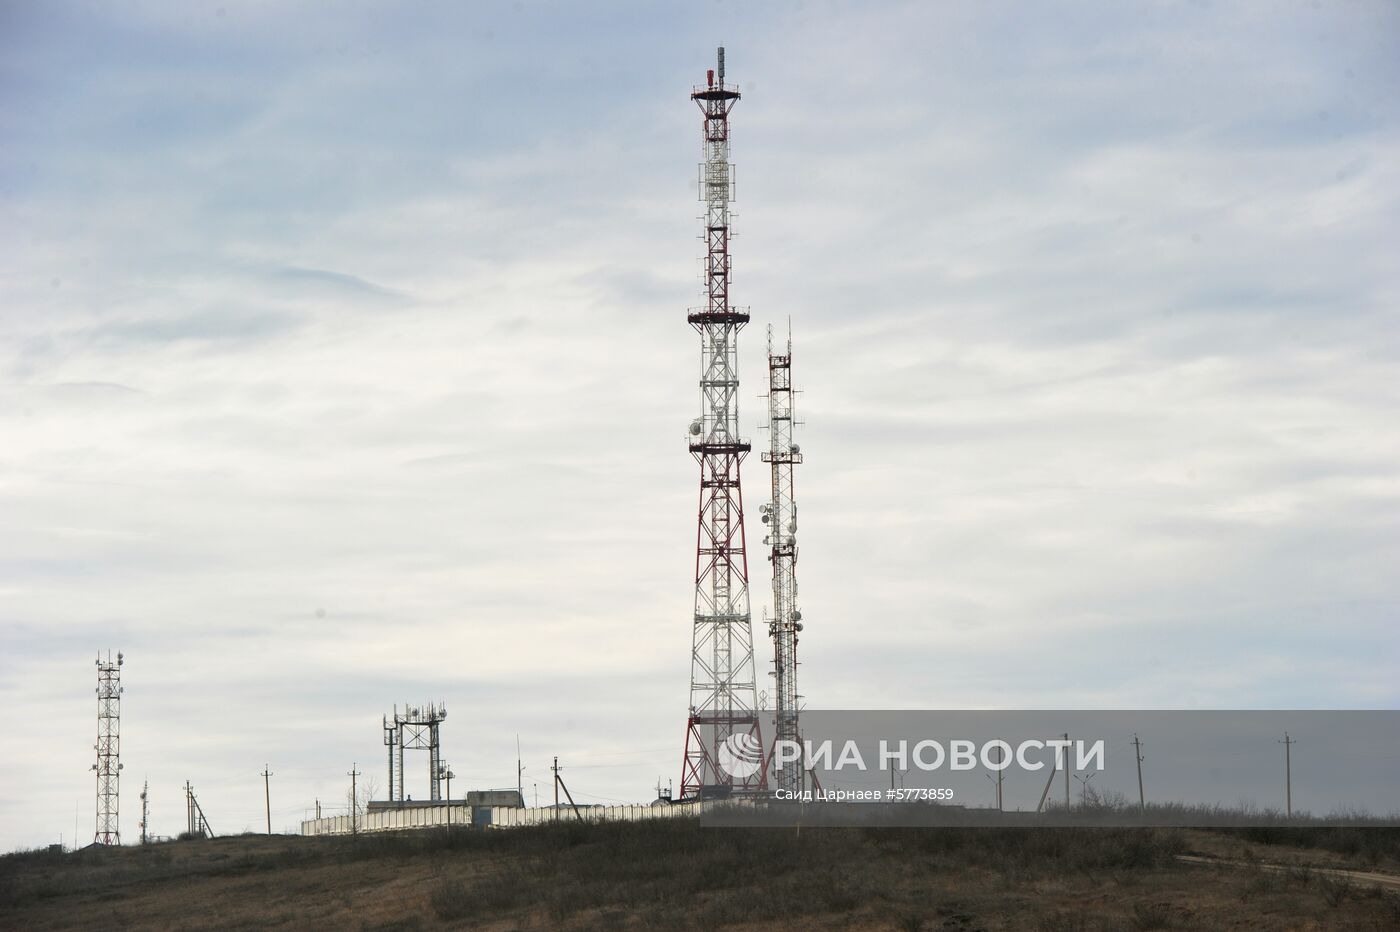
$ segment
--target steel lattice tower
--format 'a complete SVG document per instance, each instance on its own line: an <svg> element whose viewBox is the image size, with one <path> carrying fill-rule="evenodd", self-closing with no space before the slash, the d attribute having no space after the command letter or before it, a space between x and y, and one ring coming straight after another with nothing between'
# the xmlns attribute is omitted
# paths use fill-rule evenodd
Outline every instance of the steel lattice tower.
<svg viewBox="0 0 1400 932"><path fill-rule="evenodd" d="M429 784L431 801L441 801L441 761L439 728L446 715L445 704L430 704L420 707L406 706L401 714L395 705L392 720L386 715L383 720L384 742L388 750L388 769L389 777L388 800L405 802L404 750L429 750Z"/></svg>
<svg viewBox="0 0 1400 932"><path fill-rule="evenodd" d="M119 779L122 766L120 762L120 700L123 689L120 684L120 672L124 656L119 652L114 663L109 652L105 661L99 656L96 662L98 673L98 736L96 745L97 761L92 768L96 773L96 825L94 844L119 845Z"/></svg>
<svg viewBox="0 0 1400 932"><path fill-rule="evenodd" d="M800 742L796 651L802 616L797 606L796 566L798 550L796 541L797 519L794 484L794 466L803 462L800 447L793 442L794 410L791 376L791 336L784 355L774 353L773 328L769 325L767 335L769 384L768 401L769 450L762 453L762 459L771 465L771 502L760 507L767 533L763 542L770 547L773 587L773 613L767 624L774 649L773 673L775 689L775 740ZM778 788L793 792L803 789L803 770L789 765L776 774Z"/></svg>
<svg viewBox="0 0 1400 932"><path fill-rule="evenodd" d="M737 336L750 314L730 304L730 202L732 198L732 167L729 161L729 113L740 96L738 88L724 84L724 49L718 49L717 69L708 72L706 85L694 88L691 96L703 113L704 160L700 178L700 198L704 203L705 307L690 309L687 320L701 336L700 416L691 424L689 449L701 467L689 714L681 782L681 798L760 788L767 784L762 766L751 776L735 777L720 766L722 744L737 734L746 752L761 761L763 752L757 710L740 466L752 446L738 434Z"/></svg>

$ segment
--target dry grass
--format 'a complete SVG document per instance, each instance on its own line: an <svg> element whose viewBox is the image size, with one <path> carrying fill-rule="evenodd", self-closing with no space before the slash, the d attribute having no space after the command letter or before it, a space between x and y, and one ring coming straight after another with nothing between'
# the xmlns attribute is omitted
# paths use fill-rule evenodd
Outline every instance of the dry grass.
<svg viewBox="0 0 1400 932"><path fill-rule="evenodd" d="M1301 867L1291 873L1191 868L1174 859L1208 836L1172 829L901 829L755 830L701 828L694 820L584 826L570 823L506 831L434 831L344 838L246 837L59 855L37 852L0 857L0 928L91 928L96 927L428 929L458 927L509 929L848 928L915 930L1282 928L1386 929L1400 917L1400 899ZM1251 842L1257 857L1282 862L1305 851Z"/></svg>

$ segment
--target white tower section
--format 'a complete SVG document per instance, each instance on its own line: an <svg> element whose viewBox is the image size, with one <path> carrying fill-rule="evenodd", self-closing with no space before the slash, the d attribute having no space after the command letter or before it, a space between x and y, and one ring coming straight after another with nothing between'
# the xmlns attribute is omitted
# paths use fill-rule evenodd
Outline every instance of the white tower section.
<svg viewBox="0 0 1400 932"><path fill-rule="evenodd" d="M800 742L796 651L802 616L797 606L797 585L795 571L797 556L797 511L794 493L793 467L803 461L800 449L793 441L794 409L791 379L791 337L784 354L774 353L773 327L769 324L767 337L769 379L768 414L769 449L761 454L763 461L771 465L771 500L759 508L766 532L764 543L769 546L773 589L773 613L769 620L769 633L774 645L775 740ZM802 789L802 769L789 766L776 774L776 788L795 792Z"/></svg>

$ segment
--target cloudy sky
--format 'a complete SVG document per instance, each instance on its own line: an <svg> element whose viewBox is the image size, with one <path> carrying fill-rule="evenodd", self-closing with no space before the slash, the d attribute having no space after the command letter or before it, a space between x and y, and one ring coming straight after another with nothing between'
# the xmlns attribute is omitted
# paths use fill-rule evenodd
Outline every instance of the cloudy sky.
<svg viewBox="0 0 1400 932"><path fill-rule="evenodd" d="M698 112L687 96L722 42L743 97L733 116L738 186L734 297L755 315L742 340L745 420L759 443L764 325L792 326L802 416L802 690L814 708L1387 708L1400 704L1400 312L1399 7L1383 2L1123 4L517 3L7 3L0 10L0 694L6 717L0 784L0 850L92 835L95 652L125 651L123 837L135 839L140 781L150 779L153 833L183 829L182 783L193 782L216 832L261 825L263 765L271 764L274 828L293 828L315 801L342 805L351 765L385 785L380 719L395 703L445 701L444 754L468 788L512 786L519 733L528 795L557 753L574 794L584 801L646 800L657 778L677 778L686 712L697 469L684 444L697 407L698 342L683 316L699 299ZM767 478L756 456L745 472L752 514ZM767 565L754 547L755 616L768 586ZM426 761L411 761L409 792L426 795Z"/></svg>

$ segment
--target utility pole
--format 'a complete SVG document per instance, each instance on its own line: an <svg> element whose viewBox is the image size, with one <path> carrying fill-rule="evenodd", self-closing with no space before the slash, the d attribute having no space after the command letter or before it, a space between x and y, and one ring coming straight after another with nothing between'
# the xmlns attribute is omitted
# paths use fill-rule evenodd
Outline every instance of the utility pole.
<svg viewBox="0 0 1400 932"><path fill-rule="evenodd" d="M998 810L1003 811L1003 789L1005 766L1005 756L1007 752L1005 748L999 746L998 764L1000 765L997 774L997 789L996 793Z"/></svg>
<svg viewBox="0 0 1400 932"><path fill-rule="evenodd" d="M1285 737L1280 743L1284 744L1285 748L1286 780L1286 810L1287 814L1291 819L1291 745L1296 744L1296 739L1291 739L1286 731Z"/></svg>
<svg viewBox="0 0 1400 932"><path fill-rule="evenodd" d="M1083 776L1076 775L1075 779L1081 783L1081 808L1087 808L1088 804L1088 798L1089 782L1095 775L1094 771L1089 771Z"/></svg>
<svg viewBox="0 0 1400 932"><path fill-rule="evenodd" d="M1069 736L1066 732L1063 737L1066 743L1063 749L1065 768L1064 782L1065 786L1065 807L1067 812L1070 808L1070 780L1069 755Z"/></svg>
<svg viewBox="0 0 1400 932"><path fill-rule="evenodd" d="M583 817L580 810L567 787L559 775L561 769L557 762L558 760L557 755L554 759L553 773L554 771L555 803L554 817L557 821L559 808L559 801L558 797L559 791L562 788L570 804L577 819L583 822Z"/></svg>
<svg viewBox="0 0 1400 932"><path fill-rule="evenodd" d="M1137 734L1134 733L1133 740L1133 744L1135 748L1135 756L1137 768L1137 778L1139 787L1140 803L1140 810L1145 810L1145 796L1143 787L1142 766L1144 759L1141 753L1141 743Z"/></svg>
<svg viewBox="0 0 1400 932"><path fill-rule="evenodd" d="M1064 734L1065 747L1057 750L1052 769L1048 777L1036 809L1037 814L1044 811L1057 773L1063 763L1065 770L1065 809L1069 809L1069 780L1068 757L1068 733Z"/></svg>
<svg viewBox="0 0 1400 932"><path fill-rule="evenodd" d="M998 811L1003 810L1003 781L1005 766L1000 766L994 779L991 774L985 774L989 780L993 782L995 787L995 800ZM1005 750L999 747L1000 754L998 760L999 765L1004 764Z"/></svg>
<svg viewBox="0 0 1400 932"><path fill-rule="evenodd" d="M515 791L521 795L521 805L525 806L525 765L521 760L521 736L517 735L515 738Z"/></svg>
<svg viewBox="0 0 1400 932"><path fill-rule="evenodd" d="M265 800L267 823L267 834L271 836L270 811L270 790L269 779L271 775L268 765L265 762L265 768L261 775L263 776L265 784Z"/></svg>
<svg viewBox="0 0 1400 932"><path fill-rule="evenodd" d="M185 787L187 802L187 831L191 837L207 838L213 838L214 834L193 791L191 783L187 780Z"/></svg>
<svg viewBox="0 0 1400 932"><path fill-rule="evenodd" d="M352 762L352 770L347 775L351 776L352 780L351 808L351 821L352 835L357 835L357 811L358 807L357 790L357 778L360 773L357 769L357 764Z"/></svg>

